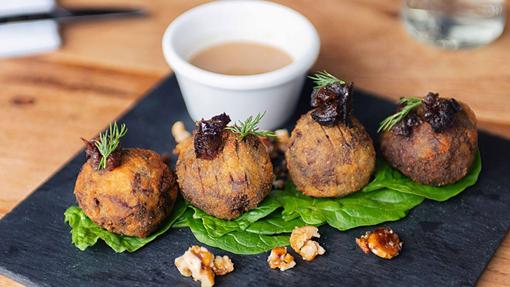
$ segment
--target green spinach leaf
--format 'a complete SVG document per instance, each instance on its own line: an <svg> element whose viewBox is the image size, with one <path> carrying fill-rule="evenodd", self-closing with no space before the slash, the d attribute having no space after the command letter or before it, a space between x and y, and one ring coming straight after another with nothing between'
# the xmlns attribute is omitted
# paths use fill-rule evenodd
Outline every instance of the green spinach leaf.
<svg viewBox="0 0 510 287"><path fill-rule="evenodd" d="M294 228L304 226L307 224L299 217L295 218L288 221L284 220L282 216L281 211L277 211L267 217L253 223L249 225L246 229L246 231L253 233L268 235L272 235L286 233L291 233Z"/></svg>
<svg viewBox="0 0 510 287"><path fill-rule="evenodd" d="M437 201L445 201L457 195L468 187L475 184L481 171L481 159L480 152L478 151L470 171L466 176L456 183L438 187L420 184L412 181L410 178L404 175L397 170L392 168L387 162L381 160L378 165L374 180L364 187L362 191L365 192L369 192L380 189L386 188L409 194L413 194Z"/></svg>
<svg viewBox="0 0 510 287"><path fill-rule="evenodd" d="M192 207L195 211L194 218L201 219L205 228L210 236L215 237L220 237L230 232L237 230L244 230L251 224L269 215L281 206L279 202L270 196L261 202L259 206L245 213L234 220L229 221L216 218L207 214L198 208Z"/></svg>
<svg viewBox="0 0 510 287"><path fill-rule="evenodd" d="M276 192L276 197L283 206L282 219L289 221L296 218L296 213L307 225L320 225L326 223L340 230L345 230L361 226L373 225L388 221L393 221L405 217L409 210L418 205L423 201L423 197L387 189L376 190L371 192L358 192L343 198L314 198L306 196L299 192L294 185L289 183L284 191Z"/></svg>
<svg viewBox="0 0 510 287"><path fill-rule="evenodd" d="M237 254L257 254L268 251L277 246L284 246L289 244L289 235L284 235L270 236L239 230L232 231L220 237L212 237L208 232L204 226L201 219L195 218L186 213L188 216L187 223L195 237L199 241L204 244Z"/></svg>
<svg viewBox="0 0 510 287"><path fill-rule="evenodd" d="M76 206L72 206L67 209L64 214L64 219L71 227L72 243L79 249L83 251L89 247L94 245L100 238L116 252L120 253L126 251L133 252L139 249L155 239L157 237L169 230L169 229L177 219L183 215L187 208L187 204L181 199L178 200L175 204L172 215L168 218L158 231L145 238L118 235L108 231L95 224L91 219L86 216L82 209Z"/></svg>

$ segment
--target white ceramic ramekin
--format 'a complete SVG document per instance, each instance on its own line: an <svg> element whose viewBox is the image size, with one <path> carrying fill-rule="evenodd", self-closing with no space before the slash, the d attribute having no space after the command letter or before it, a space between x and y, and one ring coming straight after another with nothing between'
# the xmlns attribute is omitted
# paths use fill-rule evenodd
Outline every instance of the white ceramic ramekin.
<svg viewBox="0 0 510 287"><path fill-rule="evenodd" d="M182 14L171 23L164 34L162 44L165 57L177 77L189 113L194 120L206 119L226 111L234 121L245 119L260 112L267 112L260 125L263 129L273 129L281 126L288 118L296 106L303 83L307 73L318 57L320 46L319 36L312 24L303 16L290 8L270 2L237 0L238 1L218 1L198 6ZM289 54L293 59L292 63L280 69L267 73L244 76L224 75L203 70L188 63L189 58L197 52L212 45L233 41L246 41L267 44L281 49Z"/></svg>

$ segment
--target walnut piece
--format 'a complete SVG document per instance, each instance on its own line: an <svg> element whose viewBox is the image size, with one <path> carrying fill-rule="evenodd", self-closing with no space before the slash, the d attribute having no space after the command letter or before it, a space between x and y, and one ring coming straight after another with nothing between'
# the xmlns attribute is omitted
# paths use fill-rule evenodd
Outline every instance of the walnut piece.
<svg viewBox="0 0 510 287"><path fill-rule="evenodd" d="M275 138L276 146L279 151L283 153L285 153L288 147L288 144L290 140L289 134L288 130L284 129L277 129L279 130L275 130Z"/></svg>
<svg viewBox="0 0 510 287"><path fill-rule="evenodd" d="M200 281L202 287L210 287L214 285L214 272L212 271L214 255L205 248L197 246L192 246L181 256L175 259L175 264L181 274L187 277L192 277L194 281Z"/></svg>
<svg viewBox="0 0 510 287"><path fill-rule="evenodd" d="M273 269L279 268L282 272L283 271L293 268L296 264L294 260L294 258L291 254L287 253L287 248L285 247L276 247L272 249L270 254L267 260L268 263L270 268Z"/></svg>
<svg viewBox="0 0 510 287"><path fill-rule="evenodd" d="M181 274L187 277L192 277L194 281L201 281L201 287L210 287L214 286L215 275L224 275L235 270L232 262L228 256L218 256L216 257L204 247L196 246L192 246L181 256L175 259L175 265Z"/></svg>
<svg viewBox="0 0 510 287"><path fill-rule="evenodd" d="M229 273L233 271L234 269L234 265L230 258L227 256L217 256L214 258L213 269L214 273L217 275L224 275Z"/></svg>
<svg viewBox="0 0 510 287"><path fill-rule="evenodd" d="M176 121L172 126L171 130L172 136L173 136L176 143L180 143L187 139L187 138L191 137L191 135L186 129L184 125L181 121Z"/></svg>
<svg viewBox="0 0 510 287"><path fill-rule="evenodd" d="M382 228L378 228L371 232L367 232L359 238L356 238L356 243L362 250L366 254L370 252L382 258L387 259L391 259L397 256L400 252L403 244L400 240L398 235L389 227L384 227Z"/></svg>
<svg viewBox="0 0 510 287"><path fill-rule="evenodd" d="M306 226L302 227L296 227L292 232L290 238L290 245L297 253L301 255L303 259L307 261L311 261L318 255L322 255L325 253L325 249L321 246L320 246L318 242L311 240L313 237L320 238L320 234L318 232L318 228L314 226Z"/></svg>
<svg viewBox="0 0 510 287"><path fill-rule="evenodd" d="M287 164L285 158L285 152L287 149L289 141L289 132L285 129L280 129L275 131L275 138L263 137L259 137L259 138L265 146L270 156L271 161L273 166L273 172L275 176L273 182L273 188L278 190L284 188L288 178L288 173Z"/></svg>

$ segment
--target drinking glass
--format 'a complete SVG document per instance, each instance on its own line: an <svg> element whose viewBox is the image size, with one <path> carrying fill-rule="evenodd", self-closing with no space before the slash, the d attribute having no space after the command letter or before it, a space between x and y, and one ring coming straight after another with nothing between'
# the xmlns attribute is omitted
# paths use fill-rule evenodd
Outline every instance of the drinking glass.
<svg viewBox="0 0 510 287"><path fill-rule="evenodd" d="M454 49L469 48L482 46L491 42L498 38L502 33L504 29L506 17L505 0L403 0L402 19L407 31L417 39L441 47Z"/></svg>

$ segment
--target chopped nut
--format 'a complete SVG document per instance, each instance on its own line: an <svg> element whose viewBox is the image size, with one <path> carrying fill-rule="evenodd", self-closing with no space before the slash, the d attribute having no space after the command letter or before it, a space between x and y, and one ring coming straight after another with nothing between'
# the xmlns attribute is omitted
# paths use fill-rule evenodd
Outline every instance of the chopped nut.
<svg viewBox="0 0 510 287"><path fill-rule="evenodd" d="M224 275L233 271L234 269L234 265L231 260L228 256L216 256L214 259L213 270L216 275Z"/></svg>
<svg viewBox="0 0 510 287"><path fill-rule="evenodd" d="M187 277L192 277L194 281L201 281L201 287L210 287L214 285L214 272L212 271L214 255L207 250L206 248L198 246L192 246L181 256L175 259L175 264L181 274Z"/></svg>
<svg viewBox="0 0 510 287"><path fill-rule="evenodd" d="M177 121L172 125L171 132L176 142L176 143L180 143L191 136L191 134L186 130L184 125L181 121Z"/></svg>
<svg viewBox="0 0 510 287"><path fill-rule="evenodd" d="M402 248L402 243L399 238L399 237L392 229L388 227L378 228L373 231L367 232L359 238L356 238L356 242L362 250L366 254L370 252L382 258L387 259L391 259L397 256L400 252Z"/></svg>
<svg viewBox="0 0 510 287"><path fill-rule="evenodd" d="M287 253L287 248L285 247L276 247L274 248L273 248L267 260L270 268L273 269L279 268L282 271L293 268L296 264L294 260L294 258L291 254Z"/></svg>
<svg viewBox="0 0 510 287"><path fill-rule="evenodd" d="M194 281L201 281L201 287L210 287L214 285L214 279L215 275L224 275L234 270L234 265L228 256L215 256L204 247L196 246L192 246L181 256L175 259L175 264L181 274L187 277L192 277Z"/></svg>
<svg viewBox="0 0 510 287"><path fill-rule="evenodd" d="M283 189L285 187L285 183L287 183L282 179L275 179L273 182L273 188L279 190Z"/></svg>
<svg viewBox="0 0 510 287"><path fill-rule="evenodd" d="M285 158L285 152L287 149L289 140L289 136L288 131L284 129L280 129L275 131L276 138L260 137L259 138L264 144L270 156L273 167L273 172L275 176L273 182L273 189L283 189L287 180L288 176L288 172L287 165Z"/></svg>
<svg viewBox="0 0 510 287"><path fill-rule="evenodd" d="M287 149L289 141L289 132L285 129L280 129L275 131L276 141L276 146L280 151L284 153Z"/></svg>
<svg viewBox="0 0 510 287"><path fill-rule="evenodd" d="M314 226L305 226L303 227L296 227L292 232L290 238L290 244L293 249L302 256L303 259L307 261L311 261L318 255L322 255L325 253L325 249L317 242L310 239L314 237L319 238L318 228Z"/></svg>
<svg viewBox="0 0 510 287"><path fill-rule="evenodd" d="M365 254L371 253L367 243L367 234L363 235L359 238L357 238L355 239L356 243Z"/></svg>

